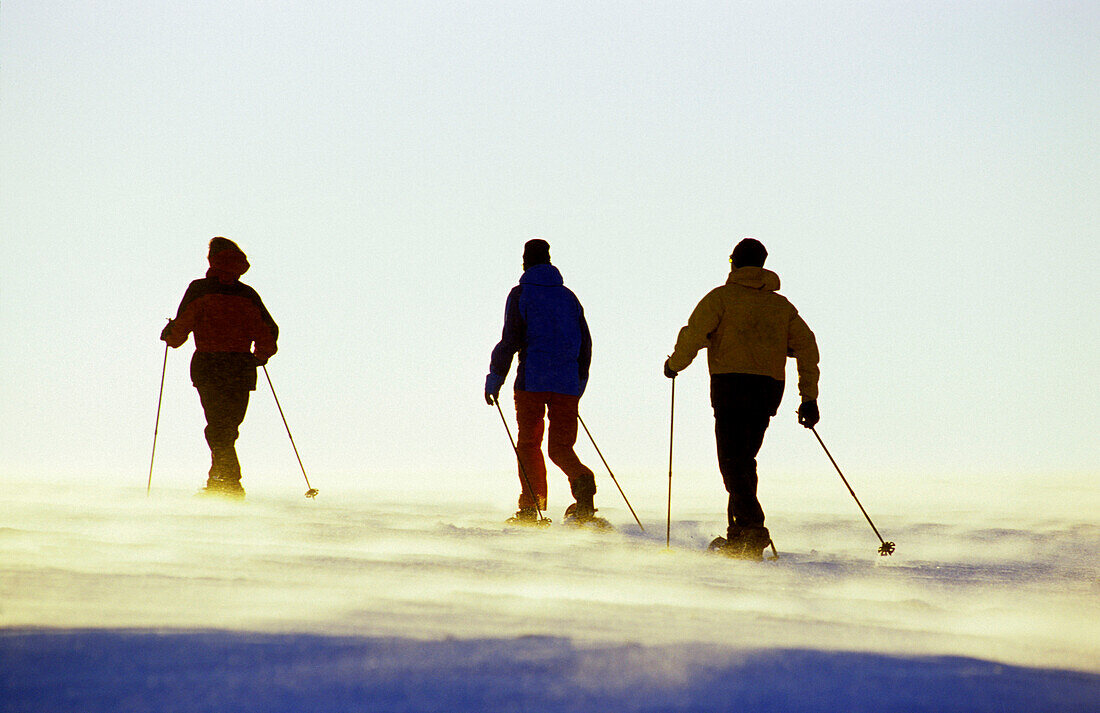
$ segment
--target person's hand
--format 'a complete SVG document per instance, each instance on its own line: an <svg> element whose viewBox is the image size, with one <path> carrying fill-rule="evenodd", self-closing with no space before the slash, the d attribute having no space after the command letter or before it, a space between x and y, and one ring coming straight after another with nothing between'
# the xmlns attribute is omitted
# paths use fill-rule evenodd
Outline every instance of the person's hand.
<svg viewBox="0 0 1100 713"><path fill-rule="evenodd" d="M663 372L665 377L672 379L676 378L678 372L675 371L670 368L669 361L667 358L663 366Z"/></svg>
<svg viewBox="0 0 1100 713"><path fill-rule="evenodd" d="M170 319L166 326L165 326L160 335L160 340L167 342L169 333L171 331L172 323Z"/></svg>
<svg viewBox="0 0 1100 713"><path fill-rule="evenodd" d="M261 357L257 355L253 354L253 357L256 367L260 367L265 366L268 361L268 357Z"/></svg>
<svg viewBox="0 0 1100 713"><path fill-rule="evenodd" d="M820 418L819 410L817 405L816 400L810 400L802 403L798 409L798 423L806 428L811 429L819 422Z"/></svg>
<svg viewBox="0 0 1100 713"><path fill-rule="evenodd" d="M504 379L490 372L486 378L484 393L486 403L491 406L495 404L498 398L501 387L503 385Z"/></svg>

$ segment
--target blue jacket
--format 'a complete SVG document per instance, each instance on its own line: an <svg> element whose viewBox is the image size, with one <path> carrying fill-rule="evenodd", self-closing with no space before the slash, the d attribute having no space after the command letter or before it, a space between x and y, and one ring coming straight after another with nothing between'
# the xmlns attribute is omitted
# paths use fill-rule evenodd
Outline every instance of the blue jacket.
<svg viewBox="0 0 1100 713"><path fill-rule="evenodd" d="M574 293L564 286L560 272L551 264L538 264L526 270L507 298L502 336L492 353L489 373L486 379L486 392L496 393L507 377L514 353L519 353L515 389L520 391L549 392L581 396L586 387L591 359L591 338L581 305Z"/></svg>

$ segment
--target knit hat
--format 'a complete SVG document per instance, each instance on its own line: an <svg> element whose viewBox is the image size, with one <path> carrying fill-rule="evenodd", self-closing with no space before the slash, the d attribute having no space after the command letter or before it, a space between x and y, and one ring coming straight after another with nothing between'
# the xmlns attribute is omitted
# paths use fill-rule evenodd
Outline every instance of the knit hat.
<svg viewBox="0 0 1100 713"><path fill-rule="evenodd" d="M763 267L768 253L763 244L754 238L748 237L741 240L734 249L730 257L731 261L735 268L751 266L758 267Z"/></svg>
<svg viewBox="0 0 1100 713"><path fill-rule="evenodd" d="M220 236L212 238L209 244L208 259L211 269L219 273L221 277L230 278L237 278L244 274L250 267L245 255L238 245L229 239Z"/></svg>
<svg viewBox="0 0 1100 713"><path fill-rule="evenodd" d="M549 245L545 240L535 238L526 242L524 247L523 260L525 266L531 266L539 264L546 264L550 263Z"/></svg>

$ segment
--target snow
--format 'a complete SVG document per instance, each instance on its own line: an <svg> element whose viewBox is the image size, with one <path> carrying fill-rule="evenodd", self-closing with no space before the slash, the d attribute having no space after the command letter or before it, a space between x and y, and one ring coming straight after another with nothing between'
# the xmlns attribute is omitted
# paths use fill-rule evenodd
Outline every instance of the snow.
<svg viewBox="0 0 1100 713"><path fill-rule="evenodd" d="M601 511L618 529L610 533L579 531L556 524L546 531L503 528L509 504L436 501L420 496L374 500L363 490L326 488L314 502L296 493L253 489L244 504L199 499L177 489L101 489L82 484L9 486L0 523L0 711L302 711L467 711L545 708L557 711L1096 710L1100 707L1100 526L1077 518L910 521L888 514L876 523L899 548L891 558L877 556L878 541L856 510L840 514L769 510L781 559L762 563L730 561L702 551L721 529L722 503L685 502L674 511L672 548L666 550L664 512L636 507L647 529L642 534L621 501L601 503Z"/></svg>

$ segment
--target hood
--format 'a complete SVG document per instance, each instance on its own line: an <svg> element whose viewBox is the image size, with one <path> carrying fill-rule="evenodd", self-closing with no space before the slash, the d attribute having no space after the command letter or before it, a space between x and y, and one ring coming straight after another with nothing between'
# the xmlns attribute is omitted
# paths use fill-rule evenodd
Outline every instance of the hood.
<svg viewBox="0 0 1100 713"><path fill-rule="evenodd" d="M236 281L248 270L250 266L245 255L242 251L234 249L224 249L208 257L210 268L207 273L207 277L214 277L224 283L230 283Z"/></svg>
<svg viewBox="0 0 1100 713"><path fill-rule="evenodd" d="M533 266L527 269L520 278L520 284L526 284L546 286L559 286L563 285L563 279L557 268L550 264L543 263Z"/></svg>
<svg viewBox="0 0 1100 713"><path fill-rule="evenodd" d="M766 291L777 291L781 285L777 274L762 267L747 266L732 269L727 280L726 284L736 284L751 289Z"/></svg>

